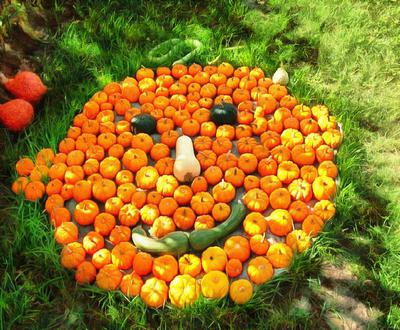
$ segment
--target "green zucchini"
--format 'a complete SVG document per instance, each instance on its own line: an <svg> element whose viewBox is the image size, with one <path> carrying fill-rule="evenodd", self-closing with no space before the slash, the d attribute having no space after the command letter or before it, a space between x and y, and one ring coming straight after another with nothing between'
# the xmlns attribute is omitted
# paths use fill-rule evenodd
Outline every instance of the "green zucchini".
<svg viewBox="0 0 400 330"><path fill-rule="evenodd" d="M178 231L170 233L159 239L148 237L142 228L139 226L132 230L132 240L134 244L139 250L150 253L159 254L168 254L172 255L177 256L181 255L185 253L189 250L189 244L188 235L186 232Z"/></svg>
<svg viewBox="0 0 400 330"><path fill-rule="evenodd" d="M236 202L232 202L232 210L230 216L223 223L218 226L211 229L201 229L192 231L189 236L189 240L191 247L195 250L199 251L203 250L212 244L219 239L223 238L234 231L242 222L245 217L247 210L244 204Z"/></svg>

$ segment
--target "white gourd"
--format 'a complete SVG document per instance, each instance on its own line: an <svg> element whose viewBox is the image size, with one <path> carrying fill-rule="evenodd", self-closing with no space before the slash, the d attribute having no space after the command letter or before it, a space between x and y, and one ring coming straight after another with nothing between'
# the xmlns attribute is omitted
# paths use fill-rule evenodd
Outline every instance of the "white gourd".
<svg viewBox="0 0 400 330"><path fill-rule="evenodd" d="M287 72L286 71L283 67L281 67L277 69L272 78L272 80L274 84L287 85L289 81L289 77Z"/></svg>
<svg viewBox="0 0 400 330"><path fill-rule="evenodd" d="M195 156L194 152L193 143L190 137L183 135L177 139L176 146L176 157L173 171L176 179L181 182L188 182L192 181L195 177L199 176L201 172L201 167L199 162Z"/></svg>

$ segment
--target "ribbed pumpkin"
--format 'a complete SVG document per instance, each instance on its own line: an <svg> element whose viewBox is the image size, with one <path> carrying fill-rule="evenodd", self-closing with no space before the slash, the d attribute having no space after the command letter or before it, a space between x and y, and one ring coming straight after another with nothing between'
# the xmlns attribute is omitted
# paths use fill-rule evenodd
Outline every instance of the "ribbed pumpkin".
<svg viewBox="0 0 400 330"><path fill-rule="evenodd" d="M200 293L200 286L196 279L191 276L187 274L182 275L177 275L171 282L169 286L169 298L172 304L180 308L193 304L198 298Z"/></svg>

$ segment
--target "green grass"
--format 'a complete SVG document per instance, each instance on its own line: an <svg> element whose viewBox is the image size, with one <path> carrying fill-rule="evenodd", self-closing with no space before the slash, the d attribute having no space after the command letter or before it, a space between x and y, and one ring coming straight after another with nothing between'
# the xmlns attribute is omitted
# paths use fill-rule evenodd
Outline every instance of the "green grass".
<svg viewBox="0 0 400 330"><path fill-rule="evenodd" d="M314 288L320 286L322 261L349 264L359 279L354 283L342 283L356 299L383 312L378 322L380 328L400 328L400 309L394 305L400 301L400 232L399 125L398 98L400 38L399 20L400 7L391 1L338 1L272 0L263 6L230 0L201 2L189 1L76 1L74 8L75 18L55 32L43 59L43 77L50 90L33 123L27 131L16 137L0 132L5 149L1 156L2 171L1 218L0 230L1 246L0 328L80 328L236 328L320 328L326 326L325 315L331 308L315 294ZM42 203L29 203L11 194L9 187L15 175L14 164L21 155L33 156L41 148L50 146L54 149L63 137L75 113L79 112L85 101L106 83L132 74L141 66L152 66L146 55L151 48L170 38L190 38L194 36L206 46L194 60L204 65L212 61L228 61L235 65L261 66L270 76L282 61L291 75L290 90L301 101L312 104L325 103L344 126L345 138L337 158L341 177L336 216L308 253L297 258L290 270L257 289L254 299L244 306L234 306L227 300L208 302L200 300L191 308L179 310L169 306L162 310L149 311L139 299L128 301L120 292L106 293L92 287L77 287L71 273L61 267L58 259L60 250L52 238L52 229L42 209ZM305 309L296 303L305 298L311 305ZM63 8L58 2L51 5L61 16Z"/></svg>

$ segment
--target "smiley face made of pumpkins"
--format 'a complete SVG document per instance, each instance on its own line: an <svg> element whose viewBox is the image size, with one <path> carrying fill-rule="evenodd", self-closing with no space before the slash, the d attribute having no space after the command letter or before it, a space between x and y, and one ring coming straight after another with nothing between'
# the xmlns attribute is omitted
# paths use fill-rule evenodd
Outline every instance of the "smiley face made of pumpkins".
<svg viewBox="0 0 400 330"><path fill-rule="evenodd" d="M340 145L341 135L334 117L329 116L327 107L320 105L308 107L289 95L286 87L272 82L260 68L240 67L236 69L227 62L218 66L182 65L137 70L135 77L127 77L120 83L109 83L83 106L83 111L75 116L66 136L59 144L58 154L49 149L41 150L34 161L24 157L16 163L19 178L13 183L12 190L33 202L47 194L45 208L54 227L54 238L62 245L61 262L64 267L75 271L75 280L81 284L93 283L105 290L120 290L128 297L140 296L147 305L153 308L162 307L167 301L179 307L194 303L200 294L211 300L229 295L236 304L246 303L252 297L254 285L259 285L271 279L277 269L289 267L295 253L301 253L311 246L312 240L335 214L335 207L331 199L335 196L338 171L334 161L335 149Z"/></svg>

